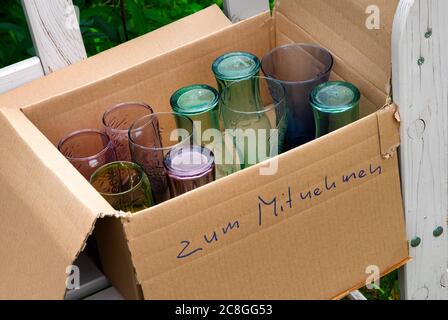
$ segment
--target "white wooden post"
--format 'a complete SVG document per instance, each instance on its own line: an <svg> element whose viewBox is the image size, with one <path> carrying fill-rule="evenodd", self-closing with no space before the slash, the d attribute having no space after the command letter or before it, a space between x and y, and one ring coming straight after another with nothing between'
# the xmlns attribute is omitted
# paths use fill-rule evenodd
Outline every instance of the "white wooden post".
<svg viewBox="0 0 448 320"><path fill-rule="evenodd" d="M84 59L87 57L75 9L71 0L22 0L23 7L26 15L29 27L34 43L35 48L42 64L45 74L48 74Z"/></svg>
<svg viewBox="0 0 448 320"><path fill-rule="evenodd" d="M269 0L224 0L223 3L224 7L224 11L228 18L234 23L249 18L265 11L269 10Z"/></svg>
<svg viewBox="0 0 448 320"><path fill-rule="evenodd" d="M395 20L393 34L393 96L400 109L401 119L401 165L402 183L407 229L411 247L411 256L415 259L404 268L401 280L403 299L448 299L448 160L448 0L401 0Z"/></svg>
<svg viewBox="0 0 448 320"><path fill-rule="evenodd" d="M44 76L44 74L40 60L37 56L32 58L28 59L4 68L0 70L0 93L3 93L35 80Z"/></svg>

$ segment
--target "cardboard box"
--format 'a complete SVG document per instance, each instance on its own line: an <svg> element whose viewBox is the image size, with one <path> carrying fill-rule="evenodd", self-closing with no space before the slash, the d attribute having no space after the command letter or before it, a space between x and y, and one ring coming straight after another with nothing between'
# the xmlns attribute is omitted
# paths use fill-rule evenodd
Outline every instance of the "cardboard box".
<svg viewBox="0 0 448 320"><path fill-rule="evenodd" d="M394 105L383 109L390 75L390 37L393 17L398 1L372 0L381 10L381 29L367 30L364 2L356 0L282 0L273 18L268 12L234 25L214 6L147 35L93 57L0 97L0 208L2 222L0 226L0 298L60 299L64 297L67 266L71 265L95 228L104 270L113 284L129 299L324 299L337 298L365 284L367 267L375 265L384 275L408 261L408 243L406 238L396 149L399 144L399 126ZM362 120L322 138L278 157L279 169L275 176L259 176L261 164L240 172L158 206L133 215L115 211L56 149L55 145L63 135L80 128L100 128L101 114L114 103L130 100L144 100L158 111L168 111L170 94L180 86L196 83L216 84L210 66L215 57L232 50L249 51L261 57L273 47L290 42L316 42L331 50L336 60L332 77L354 82L362 91ZM276 206L262 204L266 202L276 201Z"/></svg>

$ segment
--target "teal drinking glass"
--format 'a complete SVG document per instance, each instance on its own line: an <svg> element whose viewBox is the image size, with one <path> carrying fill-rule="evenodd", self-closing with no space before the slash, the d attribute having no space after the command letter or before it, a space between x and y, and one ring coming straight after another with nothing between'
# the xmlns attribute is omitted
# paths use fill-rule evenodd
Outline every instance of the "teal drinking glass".
<svg viewBox="0 0 448 320"><path fill-rule="evenodd" d="M220 94L225 88L234 83L246 79L252 79L252 82L240 82L239 85L241 86L239 90L249 95L253 93L252 87L256 85L257 78L253 78L258 75L261 67L261 62L255 55L245 52L230 52L219 57L213 62L212 69L217 81Z"/></svg>
<svg viewBox="0 0 448 320"><path fill-rule="evenodd" d="M198 145L204 145L205 143L211 141L203 141L204 139L203 133L211 129L220 130L218 105L219 101L219 94L217 90L207 85L192 85L180 89L173 94L170 100L173 111L178 114L187 117L193 121L195 125L194 143ZM190 122L184 123L183 118L179 118L178 128L183 128L186 126L190 126Z"/></svg>
<svg viewBox="0 0 448 320"><path fill-rule="evenodd" d="M359 120L360 91L353 84L345 82L335 81L324 83L318 86L311 92L310 99L314 114L316 126L316 137L318 138L356 121Z"/></svg>
<svg viewBox="0 0 448 320"><path fill-rule="evenodd" d="M285 90L279 81L271 78L259 77L248 78L234 83L224 89L221 95L222 118L225 126L227 135L231 135L238 154L238 160L241 164L243 169L278 155L283 149L284 140L287 128L287 112ZM250 94L247 94L246 90L240 90L247 87L252 88Z"/></svg>

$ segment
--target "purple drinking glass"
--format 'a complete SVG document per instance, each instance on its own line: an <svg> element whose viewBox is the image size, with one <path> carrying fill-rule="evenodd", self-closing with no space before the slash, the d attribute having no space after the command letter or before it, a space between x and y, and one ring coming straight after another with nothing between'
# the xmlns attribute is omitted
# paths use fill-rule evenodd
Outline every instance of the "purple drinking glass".
<svg viewBox="0 0 448 320"><path fill-rule="evenodd" d="M122 103L115 106L106 111L103 116L103 124L106 133L110 138L116 150L117 160L130 162L132 159L129 144L128 132L133 123L140 118L153 114L152 108L147 104L139 102L125 102L127 103Z"/></svg>
<svg viewBox="0 0 448 320"><path fill-rule="evenodd" d="M78 131L72 133L61 140L58 146L59 150L82 175L88 180L90 180L91 175L99 168L111 162L116 161L116 154L112 142L106 134L94 129L87 129Z"/></svg>

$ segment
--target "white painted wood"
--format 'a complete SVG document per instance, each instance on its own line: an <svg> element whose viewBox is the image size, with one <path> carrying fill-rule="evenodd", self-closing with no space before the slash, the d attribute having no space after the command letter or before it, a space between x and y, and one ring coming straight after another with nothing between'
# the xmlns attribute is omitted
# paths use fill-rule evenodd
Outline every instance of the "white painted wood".
<svg viewBox="0 0 448 320"><path fill-rule="evenodd" d="M23 7L26 15L31 34L33 38L35 48L38 55L41 60L45 74L51 73L57 70L80 61L87 57L78 21L72 0L22 0Z"/></svg>
<svg viewBox="0 0 448 320"><path fill-rule="evenodd" d="M224 7L224 11L227 16L231 21L235 23L246 19L268 10L269 10L269 0L224 0L223 3Z"/></svg>
<svg viewBox="0 0 448 320"><path fill-rule="evenodd" d="M350 300L365 301L368 299L359 291L355 291L351 293L346 297Z"/></svg>
<svg viewBox="0 0 448 320"><path fill-rule="evenodd" d="M421 244L410 251L414 260L405 267L401 276L402 294L405 299L448 299L448 151L448 0L402 0L395 18L393 34L393 91L394 101L399 105L401 116L401 167L403 191L408 236L410 241L417 237L421 238ZM444 227L444 234L439 237L434 237L433 232L437 227Z"/></svg>
<svg viewBox="0 0 448 320"><path fill-rule="evenodd" d="M29 59L28 59L1 69L0 70L0 94L16 88L27 83L44 76L43 69L39 57L34 57Z"/></svg>

